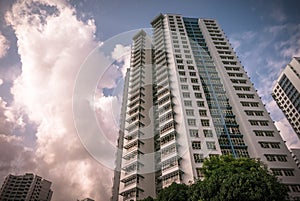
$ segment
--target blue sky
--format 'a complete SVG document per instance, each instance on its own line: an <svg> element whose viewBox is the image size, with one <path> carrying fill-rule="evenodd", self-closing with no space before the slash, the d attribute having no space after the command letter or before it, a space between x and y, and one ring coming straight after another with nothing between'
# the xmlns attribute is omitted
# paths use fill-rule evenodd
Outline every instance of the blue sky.
<svg viewBox="0 0 300 201"><path fill-rule="evenodd" d="M190 17L215 18L222 27L263 100L288 146L296 148L300 146L300 142L271 97L271 89L280 72L293 56L300 56L300 19L299 10L300 2L295 0L250 0L206 1L155 0L151 1L131 0L126 1L116 0L72 0L68 1L58 0L35 0L19 1L1 0L0 6L0 153L6 153L0 155L0 183L8 173L35 172L53 181L54 200L72 200L89 196L97 200L107 200L110 195L112 169L96 161L86 150L79 139L73 119L72 104L73 89L81 65L95 48L121 33L143 28L150 28L150 21L160 13L175 13ZM111 52L112 58L118 60L112 66L111 70L107 71L99 84L95 111L110 143L114 144L117 128L116 123L111 119L117 119L111 110L118 108L118 96L108 96L116 88L120 91L120 83L116 83L124 74L124 69L128 64L128 47L119 45Z"/></svg>

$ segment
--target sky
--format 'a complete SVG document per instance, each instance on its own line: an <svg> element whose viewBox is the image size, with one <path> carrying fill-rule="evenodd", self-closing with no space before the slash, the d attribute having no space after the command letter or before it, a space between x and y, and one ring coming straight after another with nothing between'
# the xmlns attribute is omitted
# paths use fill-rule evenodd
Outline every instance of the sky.
<svg viewBox="0 0 300 201"><path fill-rule="evenodd" d="M150 28L150 21L160 13L175 13L190 17L215 18L222 27L272 117L284 140L289 148L300 148L300 142L272 98L271 89L283 69L293 56L300 56L300 19L299 10L300 2L296 0L247 0L243 1L237 0L220 1L212 0L169 1L165 0L154 0L150 1L132 0L125 1L117 0L106 1L102 0L28 0L24 1L12 0L0 0L0 7L0 184L9 173L18 174L33 172L51 181L54 192L52 200L74 200L89 197L99 201L106 201L110 198L113 173L113 151L105 148L107 144L112 147L116 144L123 78L129 63L130 50L127 32L134 33L137 29ZM94 115L103 136L89 135L91 128L78 126L78 121L84 121L85 115L82 115L74 103L78 84L88 62L99 62L93 56L95 49L106 48L110 63L108 68L104 69L100 67L98 73L89 72L92 79L86 82L96 85L93 96L85 98L86 103L92 105Z"/></svg>

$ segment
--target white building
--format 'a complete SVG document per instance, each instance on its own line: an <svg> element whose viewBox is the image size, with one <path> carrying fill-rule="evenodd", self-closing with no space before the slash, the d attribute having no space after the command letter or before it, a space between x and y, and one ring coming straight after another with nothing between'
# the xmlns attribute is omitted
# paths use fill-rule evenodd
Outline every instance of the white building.
<svg viewBox="0 0 300 201"><path fill-rule="evenodd" d="M300 139L300 57L294 57L290 63L286 67L281 74L273 88L273 92L272 95L275 100L277 104L283 112L290 123L292 127Z"/></svg>
<svg viewBox="0 0 300 201"><path fill-rule="evenodd" d="M152 41L143 30L134 36L133 41L129 82L129 87L125 87L124 93L129 95L125 103L126 113L122 115L121 121L125 123L124 139L123 144L122 157L118 157L117 161L121 161L121 174L113 179L120 181L119 185L114 185L113 189L114 195L118 190L120 200L137 200L150 196L155 197L160 190L168 186L173 182L190 184L201 177L201 169L204 158L212 155L231 154L236 157L251 157L262 161L287 185L291 192L291 196L300 197L300 176L299 171L284 142L279 134L255 89L222 30L216 21L212 19L188 18L173 14L159 14L151 23L153 30ZM112 200L117 200L116 195Z"/></svg>
<svg viewBox="0 0 300 201"><path fill-rule="evenodd" d="M7 176L0 190L0 200L3 201L12 201L10 200L19 201L31 201L35 200L42 201L50 201L52 196L53 191L51 189L51 182L46 180L39 176L29 173L24 174L26 175L11 175L11 174Z"/></svg>

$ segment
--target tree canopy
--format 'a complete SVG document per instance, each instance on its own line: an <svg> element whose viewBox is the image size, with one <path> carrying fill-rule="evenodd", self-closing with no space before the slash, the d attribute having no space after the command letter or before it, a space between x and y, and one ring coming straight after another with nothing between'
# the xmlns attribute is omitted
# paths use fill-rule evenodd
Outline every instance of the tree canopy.
<svg viewBox="0 0 300 201"><path fill-rule="evenodd" d="M214 201L282 201L287 200L288 197L287 190L284 185L280 183L276 177L260 162L253 159L245 158L240 158L236 159L228 155L221 156L215 156L205 160L202 168L202 172L205 178L196 182L192 185L188 186L184 184L176 184L174 183L160 192L157 197L156 201Z"/></svg>

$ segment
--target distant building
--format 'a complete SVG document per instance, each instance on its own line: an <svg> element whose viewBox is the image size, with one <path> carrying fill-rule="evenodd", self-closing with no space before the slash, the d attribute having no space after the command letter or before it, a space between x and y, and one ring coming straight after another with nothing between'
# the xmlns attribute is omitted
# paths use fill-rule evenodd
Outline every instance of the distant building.
<svg viewBox="0 0 300 201"><path fill-rule="evenodd" d="M300 149L290 149L291 153L291 154L297 165L300 170Z"/></svg>
<svg viewBox="0 0 300 201"><path fill-rule="evenodd" d="M300 57L294 57L290 63L286 67L281 74L276 83L273 89L272 95L278 105L285 115L291 125L300 139L300 75L299 77L300 71Z"/></svg>
<svg viewBox="0 0 300 201"><path fill-rule="evenodd" d="M0 200L3 201L12 201L10 200L19 201L31 201L35 200L42 201L50 201L52 196L53 191L51 189L51 182L31 173L27 173L24 175L18 175L16 176L11 174L7 176L0 190Z"/></svg>

